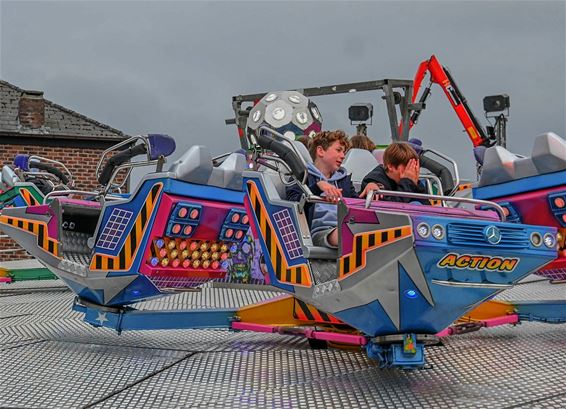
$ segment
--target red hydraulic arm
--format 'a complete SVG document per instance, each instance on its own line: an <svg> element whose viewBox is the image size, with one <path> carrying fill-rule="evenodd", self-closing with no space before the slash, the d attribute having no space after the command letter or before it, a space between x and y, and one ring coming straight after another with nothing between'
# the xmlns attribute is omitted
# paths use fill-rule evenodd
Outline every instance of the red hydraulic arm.
<svg viewBox="0 0 566 409"><path fill-rule="evenodd" d="M459 118L474 146L475 147L480 145L489 146L493 145L494 141L488 138L484 130L477 120L467 103L466 99L459 90L448 69L440 64L437 58L433 55L430 59L422 62L419 66L414 79L413 104L419 92L423 80L428 70L430 74L430 84L424 89L419 102L424 104L430 93L430 89L433 83L438 84L443 90L449 101ZM411 115L410 122L410 129L416 123L421 112L420 110L415 112Z"/></svg>

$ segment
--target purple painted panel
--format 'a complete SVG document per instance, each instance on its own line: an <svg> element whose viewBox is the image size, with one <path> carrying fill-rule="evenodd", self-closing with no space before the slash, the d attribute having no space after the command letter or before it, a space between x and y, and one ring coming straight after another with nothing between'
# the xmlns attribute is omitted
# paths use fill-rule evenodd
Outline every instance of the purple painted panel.
<svg viewBox="0 0 566 409"><path fill-rule="evenodd" d="M26 208L26 213L29 214L43 215L47 215L51 216L47 224L48 230L48 236L54 239L58 240L58 219L52 209L47 205L40 205L36 206L30 206Z"/></svg>

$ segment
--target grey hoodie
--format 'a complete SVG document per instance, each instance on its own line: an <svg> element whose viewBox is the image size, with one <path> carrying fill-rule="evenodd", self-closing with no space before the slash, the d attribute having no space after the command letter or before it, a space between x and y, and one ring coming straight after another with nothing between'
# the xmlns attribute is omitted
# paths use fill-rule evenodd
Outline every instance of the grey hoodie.
<svg viewBox="0 0 566 409"><path fill-rule="evenodd" d="M327 179L313 163L308 163L308 179L307 184L310 186L317 183L322 180L335 185L337 188L342 189L342 193L343 197L358 197L350 177L342 166ZM337 226L337 205L329 203L316 203L314 207L311 224L311 234Z"/></svg>

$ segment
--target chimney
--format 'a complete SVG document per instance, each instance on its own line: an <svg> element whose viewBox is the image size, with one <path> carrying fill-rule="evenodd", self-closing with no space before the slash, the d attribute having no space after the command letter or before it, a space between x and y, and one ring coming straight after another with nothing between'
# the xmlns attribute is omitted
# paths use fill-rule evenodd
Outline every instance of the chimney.
<svg viewBox="0 0 566 409"><path fill-rule="evenodd" d="M43 91L35 91L29 90L27 91L23 91L19 101L18 117L20 125L25 128L37 129L43 126L45 122L45 102L43 98Z"/></svg>

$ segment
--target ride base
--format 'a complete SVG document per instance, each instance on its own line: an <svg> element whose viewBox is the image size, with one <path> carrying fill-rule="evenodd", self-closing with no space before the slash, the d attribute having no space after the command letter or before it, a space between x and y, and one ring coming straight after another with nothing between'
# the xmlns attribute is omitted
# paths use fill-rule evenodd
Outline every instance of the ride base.
<svg viewBox="0 0 566 409"><path fill-rule="evenodd" d="M505 325L465 334L442 338L441 344L427 347L427 369L413 371L383 370L358 349L311 350L306 338L276 333L203 329L193 330L171 330L125 331L120 335L112 329L95 327L84 322L82 314L70 310L75 296L59 281L39 281L0 285L0 366L3 370L0 385L0 407L93 407L374 407L481 408L526 407L554 408L566 406L566 394L560 387L565 381L566 349L562 347L566 334L566 326L527 322L520 325ZM166 310L177 308L190 309L205 306L220 309L231 309L277 296L275 292L206 287L200 292L190 292L138 305L139 309ZM499 300L547 300L564 299L564 287L530 277L531 283L519 285L500 294Z"/></svg>

